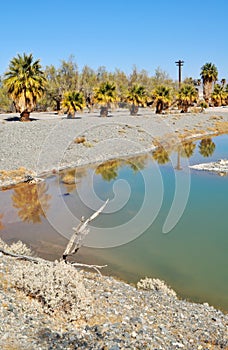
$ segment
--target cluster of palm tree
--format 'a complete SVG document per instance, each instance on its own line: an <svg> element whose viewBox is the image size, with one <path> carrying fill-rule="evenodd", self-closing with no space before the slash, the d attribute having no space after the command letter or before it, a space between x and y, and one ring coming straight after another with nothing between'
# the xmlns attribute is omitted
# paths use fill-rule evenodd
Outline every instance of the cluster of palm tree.
<svg viewBox="0 0 228 350"><path fill-rule="evenodd" d="M96 106L101 106L101 116L107 116L109 109L116 106L129 106L131 115L137 115L139 107L154 107L156 113L161 113L172 106L176 106L183 112L188 112L190 106L197 105L205 107L209 104L219 106L228 104L228 86L224 78L218 83L218 71L215 65L207 62L201 69L201 75L203 86L204 101L199 101L198 87L201 83L201 79L186 78L179 89L176 82L172 81L167 74L158 68L155 72L155 76L150 77L145 70L139 71L134 67L132 73L128 76L123 72L117 69L114 73L107 72L104 66L95 71L86 65L80 73L72 57L67 61L62 61L61 66L57 69L53 66L49 66L43 71L39 60L34 60L32 54L25 54L12 58L8 69L0 83L0 108L4 109L8 101L6 94L12 99L15 110L20 113L22 122L28 120L30 113L37 108L45 111L49 108L66 113L70 117L74 117L76 112L83 110L86 106L90 112Z"/></svg>

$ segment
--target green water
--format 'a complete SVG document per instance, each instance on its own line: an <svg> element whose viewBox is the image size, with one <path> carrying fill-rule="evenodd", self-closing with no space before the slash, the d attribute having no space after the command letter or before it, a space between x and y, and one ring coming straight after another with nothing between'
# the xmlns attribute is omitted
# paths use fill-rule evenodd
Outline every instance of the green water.
<svg viewBox="0 0 228 350"><path fill-rule="evenodd" d="M92 225L86 244L97 248L83 247L78 256L79 260L88 263L108 264L106 271L129 282L135 282L145 276L163 279L183 298L199 302L206 302L228 312L228 227L228 177L194 170L189 172L188 163L193 164L228 158L228 135L213 138L214 145L205 146L210 150L200 151L200 141L196 141L189 158L180 157L179 161L176 153L172 151L170 156L173 160L173 165L169 162L160 166L150 155L126 162L114 163L105 169L89 168L76 174L77 185L64 183L62 175L47 179L46 194L50 196L46 217L39 215L40 223L20 217L13 201L14 190L1 192L2 214L2 237L9 241L20 239L28 243L41 255L47 257L59 257L67 241L60 232L71 232L71 227L75 225L74 219L91 213L88 203L97 204L95 199L91 201L93 188L95 196L102 201L108 198L113 199L121 195L126 201L113 206L109 213L102 214ZM167 233L163 233L163 228L172 204L177 180L182 187L180 192L185 193L189 183L190 192L184 212L175 226ZM142 211L132 227L129 223L137 214L144 205L145 193L149 198L146 209ZM131 240L131 229L141 233ZM104 240L111 248L99 248ZM120 242L119 246L112 247L110 242L116 242ZM141 232L143 225L149 226ZM121 244L126 239L129 243ZM179 171L175 169L178 164Z"/></svg>

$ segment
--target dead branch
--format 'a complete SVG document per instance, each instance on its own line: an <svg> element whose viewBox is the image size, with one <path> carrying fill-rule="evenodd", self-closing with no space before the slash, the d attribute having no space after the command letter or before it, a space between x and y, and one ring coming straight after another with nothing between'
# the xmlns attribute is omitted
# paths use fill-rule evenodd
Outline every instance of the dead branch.
<svg viewBox="0 0 228 350"><path fill-rule="evenodd" d="M74 232L63 254L62 259L67 263L66 259L70 255L72 255L76 253L82 245L85 237L88 234L89 230L87 227L88 223L95 219L104 209L108 202L108 199L97 211L86 220L82 219L77 228L73 228ZM17 259L32 262L37 264L42 262L51 266L54 262L39 258L14 253L1 248L0 249L0 253ZM93 269L101 275L100 269L106 267L107 265L100 266L98 265L91 265L74 262L70 264L73 266L83 267Z"/></svg>
<svg viewBox="0 0 228 350"><path fill-rule="evenodd" d="M83 217L80 222L79 225L75 228L73 228L74 232L70 239L64 252L63 251L62 259L66 262L67 257L74 254L79 250L82 245L86 235L89 233L89 229L87 227L89 223L93 220L103 211L109 200L105 200L107 201L92 215L86 220L85 221Z"/></svg>
<svg viewBox="0 0 228 350"><path fill-rule="evenodd" d="M21 260L32 262L37 264L41 262L50 265L54 264L54 262L46 260L41 258L37 258L29 256L22 255L10 252L0 248L0 253L4 254L4 255L8 256ZM88 269L93 269L98 272L99 275L101 275L101 273L99 269L101 269L105 267L107 267L107 265L101 265L103 266L97 265L92 265L74 262L75 263L71 263L72 266L90 268Z"/></svg>
<svg viewBox="0 0 228 350"><path fill-rule="evenodd" d="M5 255L12 257L13 257L19 260L23 260L32 262L36 263L43 262L48 263L48 261L41 258L37 258L29 256L23 255L18 254L7 251L1 248L0 247L0 252Z"/></svg>
<svg viewBox="0 0 228 350"><path fill-rule="evenodd" d="M93 269L98 272L99 275L102 275L99 269L100 269L108 266L106 265L101 265L103 266L97 265L91 265L79 263L71 263L72 266L75 266L88 268Z"/></svg>

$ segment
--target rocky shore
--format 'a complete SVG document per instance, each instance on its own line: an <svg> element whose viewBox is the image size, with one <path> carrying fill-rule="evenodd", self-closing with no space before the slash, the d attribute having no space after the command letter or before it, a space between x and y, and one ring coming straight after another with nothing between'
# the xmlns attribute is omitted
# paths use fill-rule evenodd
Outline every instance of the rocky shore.
<svg viewBox="0 0 228 350"><path fill-rule="evenodd" d="M228 349L228 316L206 304L198 304L179 299L175 292L166 286L162 281L147 279L133 286L109 277L78 270L61 262L47 262L41 260L38 264L13 258L1 253L1 249L12 251L20 254L31 255L29 249L20 243L8 246L0 240L0 345L2 350L11 349L92 349L116 350L123 349L159 349L163 350L182 349ZM0 159L0 187L16 182L22 181L67 167L84 165L109 159L143 153L154 148L157 142L171 135L181 139L217 133L219 129L218 123L228 123L228 111L222 110L209 110L205 113L180 115L176 114L158 116L148 110L142 110L138 117L129 117L129 111L116 111L107 118L100 118L99 113L79 115L75 120L52 114L35 114L31 116L36 120L29 123L21 123L17 121L8 121L10 115L0 115L0 134L1 138Z"/></svg>
<svg viewBox="0 0 228 350"><path fill-rule="evenodd" d="M1 299L0 310L1 323L0 328L0 341L1 349L70 349L107 349L111 350L128 349L228 349L228 316L206 304L197 304L178 299L175 292L169 288L161 281L154 279L146 279L139 282L137 288L113 278L78 270L71 266L62 262L49 262L41 260L38 264L19 260L0 253L0 295ZM1 240L0 247L12 252L28 255L32 253L20 242L9 247Z"/></svg>

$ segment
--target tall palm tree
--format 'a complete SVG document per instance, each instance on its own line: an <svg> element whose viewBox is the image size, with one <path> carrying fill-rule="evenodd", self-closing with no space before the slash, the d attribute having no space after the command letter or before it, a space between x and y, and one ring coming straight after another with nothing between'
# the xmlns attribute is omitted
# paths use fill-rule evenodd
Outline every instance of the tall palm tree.
<svg viewBox="0 0 228 350"><path fill-rule="evenodd" d="M211 138L204 138L206 139L202 139L199 145L199 152L203 157L207 157L211 156L214 152L216 147L214 142L213 142Z"/></svg>
<svg viewBox="0 0 228 350"><path fill-rule="evenodd" d="M157 114L161 114L163 111L169 107L172 101L172 97L171 88L164 85L159 85L153 90L152 94L153 100L154 98L154 103L156 107L156 112Z"/></svg>
<svg viewBox="0 0 228 350"><path fill-rule="evenodd" d="M117 100L117 93L116 86L115 84L108 81L101 83L94 91L94 100L101 105L103 105L101 108L100 112L100 116L105 117L109 116L108 115L108 110L111 106L111 104L116 102Z"/></svg>
<svg viewBox="0 0 228 350"><path fill-rule="evenodd" d="M143 108L146 104L147 98L146 90L144 86L138 84L134 84L128 92L126 99L126 100L132 104L130 110L130 114L133 115L137 115L139 107L139 106L143 106Z"/></svg>
<svg viewBox="0 0 228 350"><path fill-rule="evenodd" d="M196 89L193 85L187 84L184 85L183 84L178 92L178 104L184 113L188 112L188 108L195 102L196 102L198 94Z"/></svg>
<svg viewBox="0 0 228 350"><path fill-rule="evenodd" d="M216 106L220 106L226 104L226 100L228 96L228 94L225 89L224 85L216 84L215 83L214 89L211 95L211 99L215 107Z"/></svg>
<svg viewBox="0 0 228 350"><path fill-rule="evenodd" d="M65 93L61 105L64 110L66 110L67 114L68 117L71 118L75 117L75 113L78 111L82 111L85 106L86 106L84 97L82 93L78 91L70 91Z"/></svg>
<svg viewBox="0 0 228 350"><path fill-rule="evenodd" d="M33 61L33 54L26 55L25 53L21 56L20 54L12 59L9 66L9 70L5 73L4 78L4 85L6 86L8 94L13 100L16 109L20 114L20 121L28 121L30 114L34 109L38 99L41 98L44 92L46 83L46 79L44 73L41 69L40 60Z"/></svg>
<svg viewBox="0 0 228 350"><path fill-rule="evenodd" d="M210 100L211 95L213 87L214 82L216 82L218 77L218 71L215 65L211 63L205 63L201 68L201 72L200 74L203 81L203 93L205 101L208 103Z"/></svg>

